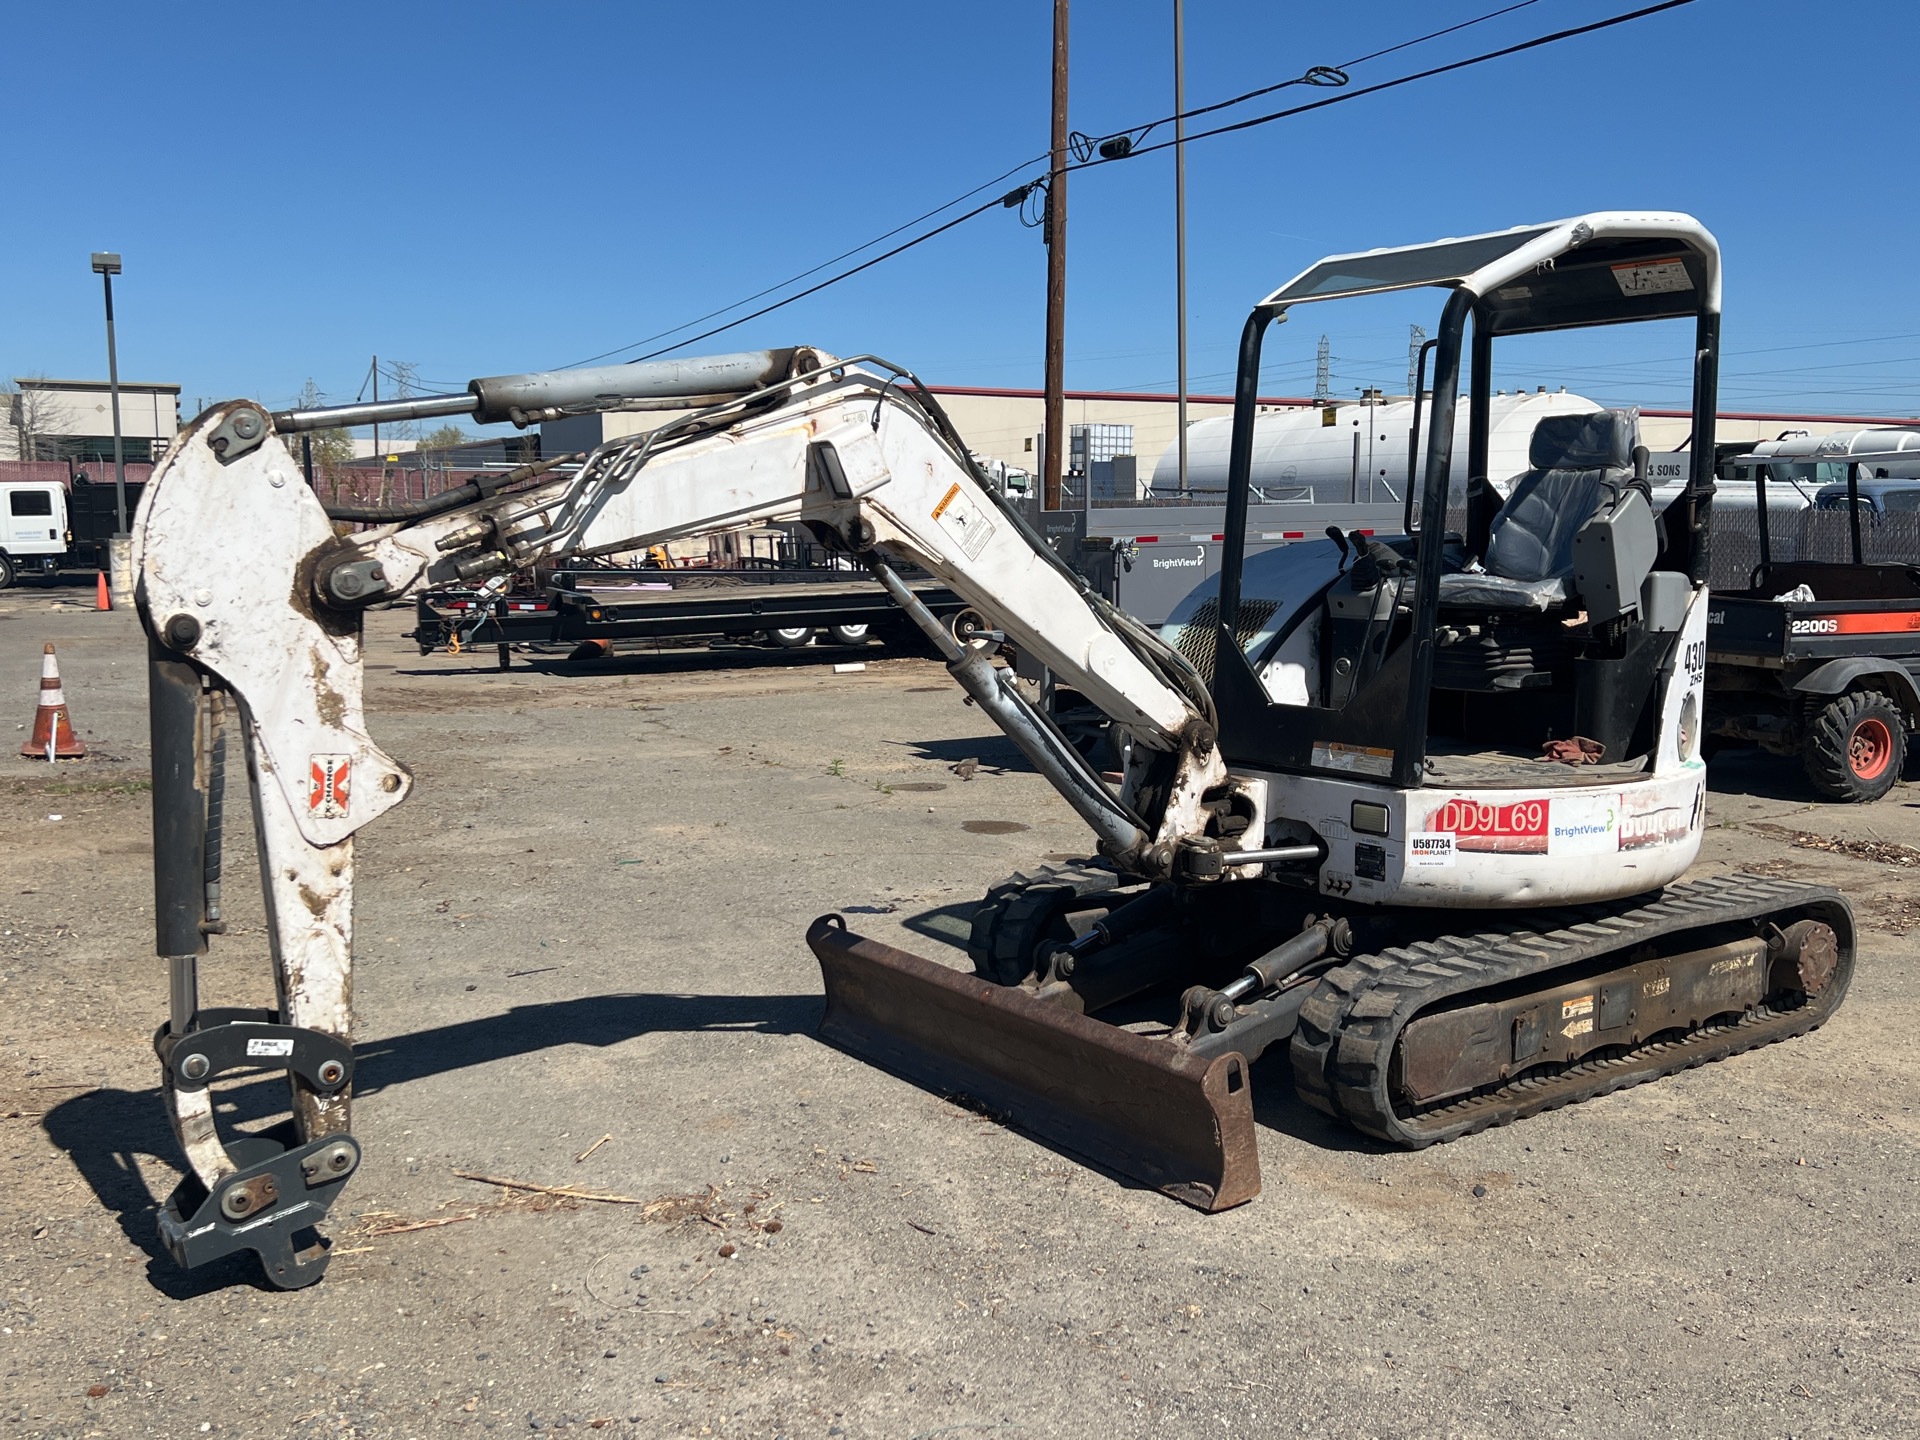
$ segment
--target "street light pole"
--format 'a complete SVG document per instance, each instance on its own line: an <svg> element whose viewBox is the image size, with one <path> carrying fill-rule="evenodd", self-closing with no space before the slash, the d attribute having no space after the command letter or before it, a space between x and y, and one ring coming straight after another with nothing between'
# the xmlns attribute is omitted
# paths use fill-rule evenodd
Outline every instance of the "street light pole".
<svg viewBox="0 0 1920 1440"><path fill-rule="evenodd" d="M115 465L117 538L129 535L125 500L124 461L113 303L112 277L122 271L121 255L113 252L96 252L91 255L91 268L103 278Z"/></svg>
<svg viewBox="0 0 1920 1440"><path fill-rule="evenodd" d="M1187 425L1188 419L1186 248L1184 161L1184 87L1183 0L1173 0L1174 44L1176 277L1177 332L1178 444L1178 489L1183 498L1189 494Z"/></svg>

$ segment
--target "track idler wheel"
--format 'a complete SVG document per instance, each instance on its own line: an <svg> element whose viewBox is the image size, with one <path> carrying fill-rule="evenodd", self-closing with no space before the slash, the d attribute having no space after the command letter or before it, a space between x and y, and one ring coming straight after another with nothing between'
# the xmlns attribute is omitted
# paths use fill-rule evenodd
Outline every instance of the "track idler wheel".
<svg viewBox="0 0 1920 1440"><path fill-rule="evenodd" d="M1841 961L1838 937L1831 926L1815 920L1801 920L1773 933L1769 938L1772 988L1776 991L1798 991L1810 997L1818 995L1832 979Z"/></svg>

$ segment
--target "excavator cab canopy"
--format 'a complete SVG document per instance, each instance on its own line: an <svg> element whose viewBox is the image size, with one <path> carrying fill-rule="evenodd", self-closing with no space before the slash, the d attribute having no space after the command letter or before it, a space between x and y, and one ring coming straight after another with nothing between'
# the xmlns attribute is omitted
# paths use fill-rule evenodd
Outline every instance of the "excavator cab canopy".
<svg viewBox="0 0 1920 1440"><path fill-rule="evenodd" d="M1277 319L1298 304L1430 286L1460 288L1475 297L1476 318L1491 337L1687 316L1720 309L1720 270L1717 244L1698 222L1684 215L1605 212L1542 226L1525 226L1491 234L1325 258L1266 297L1260 304Z"/></svg>
<svg viewBox="0 0 1920 1440"><path fill-rule="evenodd" d="M1482 235L1327 257L1267 295L1255 307L1242 334L1228 480L1228 509L1214 653L1222 748L1236 762L1301 773L1367 774L1404 789L1426 784L1441 606L1448 595L1488 608L1486 632L1509 636L1532 624L1556 643L1586 617L1564 572L1572 536L1601 496L1617 496L1637 464L1637 411L1604 412L1577 434L1535 433L1533 468L1504 505L1488 474L1493 342L1501 337L1671 319L1694 319L1692 426L1688 485L1661 517L1658 539L1644 544L1669 616L1682 593L1707 581L1722 278L1719 248L1700 221L1679 213L1604 211ZM1261 626L1241 607L1252 451L1263 337L1299 305L1427 287L1448 291L1436 334L1420 351L1420 376L1432 354L1432 384L1415 395L1416 484L1407 494L1406 537L1389 545L1337 536L1343 556L1355 546L1354 574L1393 573L1392 594L1376 594L1357 643L1362 647L1307 705L1275 702L1242 641ZM1609 758L1627 758L1644 740L1660 642L1622 636L1638 622L1625 600L1604 634L1551 679L1568 705L1538 725L1607 724ZM1467 509L1464 534L1448 533L1453 441L1463 370L1467 371ZM1625 644L1632 656L1609 669L1585 660ZM1545 690L1550 676L1528 671L1523 687ZM1506 574L1521 551L1537 563Z"/></svg>

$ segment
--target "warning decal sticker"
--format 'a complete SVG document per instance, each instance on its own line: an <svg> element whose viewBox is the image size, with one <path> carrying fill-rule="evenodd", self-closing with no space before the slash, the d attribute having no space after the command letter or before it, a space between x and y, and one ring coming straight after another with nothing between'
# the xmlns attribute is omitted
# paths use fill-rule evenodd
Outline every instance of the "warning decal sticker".
<svg viewBox="0 0 1920 1440"><path fill-rule="evenodd" d="M977 560L994 532L994 527L980 507L965 496L960 485L955 482L931 512L932 517L956 537L963 552L969 559Z"/></svg>
<svg viewBox="0 0 1920 1440"><path fill-rule="evenodd" d="M1316 741L1312 747L1310 759L1313 766L1325 769L1360 773L1383 777L1391 774L1396 753L1391 749L1361 746L1332 741Z"/></svg>
<svg viewBox="0 0 1920 1440"><path fill-rule="evenodd" d="M1631 262L1612 265L1611 269L1622 294L1628 297L1693 290L1694 286L1681 259L1675 258L1643 262Z"/></svg>

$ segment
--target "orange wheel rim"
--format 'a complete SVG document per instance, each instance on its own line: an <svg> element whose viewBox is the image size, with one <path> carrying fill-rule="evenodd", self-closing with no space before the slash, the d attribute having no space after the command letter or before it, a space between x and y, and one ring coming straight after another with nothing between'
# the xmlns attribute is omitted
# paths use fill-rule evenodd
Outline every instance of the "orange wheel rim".
<svg viewBox="0 0 1920 1440"><path fill-rule="evenodd" d="M1851 770L1857 778L1864 780L1876 779L1885 772L1891 760L1893 746L1891 733L1885 722L1876 718L1863 719L1855 728L1849 740L1848 757Z"/></svg>

